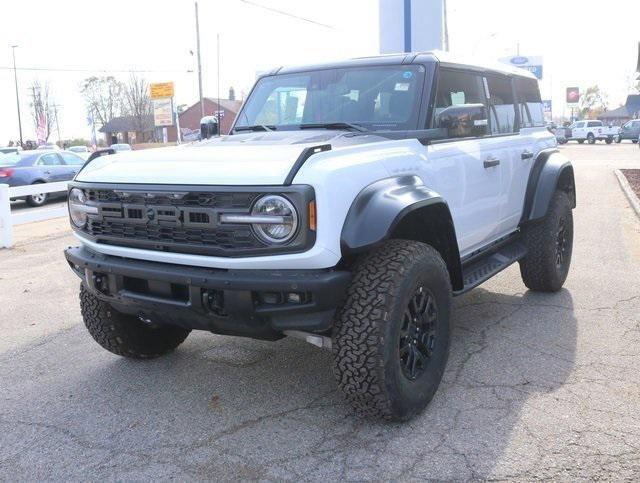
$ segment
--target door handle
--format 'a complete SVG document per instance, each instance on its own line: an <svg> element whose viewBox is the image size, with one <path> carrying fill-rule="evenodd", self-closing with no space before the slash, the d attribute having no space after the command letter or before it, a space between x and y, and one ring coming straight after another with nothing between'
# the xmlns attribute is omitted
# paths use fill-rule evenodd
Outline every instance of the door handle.
<svg viewBox="0 0 640 483"><path fill-rule="evenodd" d="M526 150L521 153L521 159L524 160L533 158L534 155L533 152L529 151L530 150Z"/></svg>
<svg viewBox="0 0 640 483"><path fill-rule="evenodd" d="M492 157L486 158L483 163L485 169L486 169L497 166L500 164L500 160L496 158Z"/></svg>

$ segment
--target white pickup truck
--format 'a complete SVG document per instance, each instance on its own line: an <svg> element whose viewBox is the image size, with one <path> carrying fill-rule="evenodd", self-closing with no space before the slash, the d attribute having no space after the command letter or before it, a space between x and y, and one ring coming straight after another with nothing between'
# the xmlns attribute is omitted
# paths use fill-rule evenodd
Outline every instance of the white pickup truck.
<svg viewBox="0 0 640 483"><path fill-rule="evenodd" d="M598 140L604 140L607 144L611 144L619 136L619 127L605 126L602 121L596 120L584 120L573 123L570 127L571 134L568 140L574 140L581 144L586 140L590 144L594 144Z"/></svg>

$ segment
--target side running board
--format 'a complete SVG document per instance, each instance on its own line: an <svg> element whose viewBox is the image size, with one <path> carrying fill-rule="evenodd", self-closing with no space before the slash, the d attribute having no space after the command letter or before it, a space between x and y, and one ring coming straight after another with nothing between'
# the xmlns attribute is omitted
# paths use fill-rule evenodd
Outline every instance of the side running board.
<svg viewBox="0 0 640 483"><path fill-rule="evenodd" d="M527 252L525 245L521 241L516 240L472 261L467 265L463 267L463 281L464 285L463 289L454 292L454 296L463 294L476 287L525 256Z"/></svg>

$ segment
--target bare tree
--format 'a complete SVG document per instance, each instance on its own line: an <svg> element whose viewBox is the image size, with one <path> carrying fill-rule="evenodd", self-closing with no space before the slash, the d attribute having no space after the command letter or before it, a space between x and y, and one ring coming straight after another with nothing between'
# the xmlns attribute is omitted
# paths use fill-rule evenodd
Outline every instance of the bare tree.
<svg viewBox="0 0 640 483"><path fill-rule="evenodd" d="M125 87L123 83L117 80L112 76L107 76L99 77L93 76L86 79L82 82L80 90L84 98L89 112L99 124L104 125L116 117L120 116L123 112Z"/></svg>
<svg viewBox="0 0 640 483"><path fill-rule="evenodd" d="M128 115L132 116L136 131L143 133L152 129L153 125L152 117L153 113L149 90L149 83L143 78L137 76L132 72L129 81L125 88L125 109Z"/></svg>
<svg viewBox="0 0 640 483"><path fill-rule="evenodd" d="M30 105L31 113L37 133L42 126L42 134L37 137L47 141L52 131L55 121L54 105L50 100L50 91L48 83L42 84L36 79L29 88L32 99Z"/></svg>

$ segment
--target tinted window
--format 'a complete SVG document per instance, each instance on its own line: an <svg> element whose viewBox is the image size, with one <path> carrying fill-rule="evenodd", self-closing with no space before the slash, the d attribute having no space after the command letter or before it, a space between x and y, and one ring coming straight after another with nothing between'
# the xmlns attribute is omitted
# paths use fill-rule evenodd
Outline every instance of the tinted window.
<svg viewBox="0 0 640 483"><path fill-rule="evenodd" d="M317 124L343 122L359 124L371 129L416 129L424 77L424 66L406 65L396 66L349 68L323 70L264 77L258 81L236 122L235 128L260 124L283 129L296 129L303 124Z"/></svg>
<svg viewBox="0 0 640 483"><path fill-rule="evenodd" d="M515 84L520 103L520 107L521 127L531 127L544 126L545 124L543 108L537 80L533 79L520 78L516 78Z"/></svg>
<svg viewBox="0 0 640 483"><path fill-rule="evenodd" d="M80 157L70 153L63 153L59 154L61 155L66 165L83 165L85 161L81 158Z"/></svg>
<svg viewBox="0 0 640 483"><path fill-rule="evenodd" d="M482 104L486 106L486 101L484 91L484 82L481 76L467 72L448 70L442 69L439 74L434 113L434 117L448 107L464 104ZM438 128L437 117L434 118L433 127Z"/></svg>
<svg viewBox="0 0 640 483"><path fill-rule="evenodd" d="M53 166L62 164L59 157L55 154L51 153L53 154L46 154L41 156L38 162L38 165Z"/></svg>
<svg viewBox="0 0 640 483"><path fill-rule="evenodd" d="M589 127L600 127L602 126L602 122L600 121L591 121L586 125Z"/></svg>
<svg viewBox="0 0 640 483"><path fill-rule="evenodd" d="M512 88L510 79L506 77L491 76L487 78L488 89L490 94L489 105L489 113L491 121L491 132L494 134L513 133L515 126L515 107Z"/></svg>

